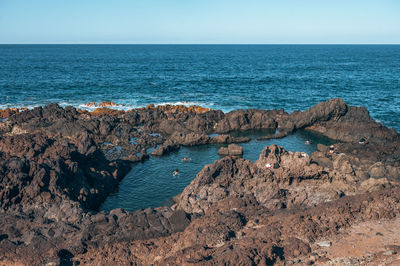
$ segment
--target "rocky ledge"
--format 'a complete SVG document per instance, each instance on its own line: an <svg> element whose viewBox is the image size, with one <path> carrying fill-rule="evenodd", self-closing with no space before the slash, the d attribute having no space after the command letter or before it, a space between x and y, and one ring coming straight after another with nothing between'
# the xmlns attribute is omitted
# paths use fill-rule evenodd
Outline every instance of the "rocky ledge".
<svg viewBox="0 0 400 266"><path fill-rule="evenodd" d="M302 112L287 113L282 110L238 110L227 113L198 107L154 106L126 111L107 109L89 112L70 107L62 108L55 104L28 110L6 110L0 125L0 264L13 265L55 265L92 264L97 265L202 264L320 264L340 261L339 255L327 251L333 240L359 224L378 221L394 224L400 213L400 134L373 121L365 108L349 106L340 99L331 99ZM333 147L318 145L318 150L310 156L302 152L291 153L276 145L266 147L255 162L232 156L228 148L224 150L229 155L204 168L184 191L174 198L175 205L131 212L116 208L108 213L97 211L100 205L110 193L118 189L118 183L137 162L147 160L149 156L161 156L180 147L215 143L226 145L250 140L231 136L228 132L255 129L267 129L278 132L263 138L280 138L300 129L313 131L338 141ZM351 262L368 263L396 262L400 243L395 238L390 244L390 251L346 255Z"/></svg>

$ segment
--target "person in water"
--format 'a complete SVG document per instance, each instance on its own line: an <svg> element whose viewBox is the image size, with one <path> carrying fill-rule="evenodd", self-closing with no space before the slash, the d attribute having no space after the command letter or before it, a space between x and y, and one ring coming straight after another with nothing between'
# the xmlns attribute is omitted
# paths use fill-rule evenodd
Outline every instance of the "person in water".
<svg viewBox="0 0 400 266"><path fill-rule="evenodd" d="M189 162L193 159L185 157L184 157L183 160L185 162Z"/></svg>
<svg viewBox="0 0 400 266"><path fill-rule="evenodd" d="M334 152L334 147L332 144L329 149L329 153L333 154Z"/></svg>
<svg viewBox="0 0 400 266"><path fill-rule="evenodd" d="M179 170L177 169L173 171L173 174L174 176L179 175Z"/></svg>
<svg viewBox="0 0 400 266"><path fill-rule="evenodd" d="M306 145L310 145L310 141L308 140L306 140L305 143Z"/></svg>

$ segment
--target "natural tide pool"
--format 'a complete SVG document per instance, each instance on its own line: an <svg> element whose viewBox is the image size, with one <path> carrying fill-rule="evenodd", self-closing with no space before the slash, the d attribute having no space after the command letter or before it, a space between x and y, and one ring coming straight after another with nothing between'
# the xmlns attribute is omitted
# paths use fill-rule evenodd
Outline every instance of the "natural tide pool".
<svg viewBox="0 0 400 266"><path fill-rule="evenodd" d="M199 171L207 164L209 164L221 158L218 154L218 150L222 145L204 145L193 147L182 147L177 151L161 157L152 157L147 161L133 165L132 169L124 178L120 183L118 191L110 195L102 205L100 210L108 211L117 208L121 208L132 211L149 207L156 207L169 205L172 198L182 192L187 185L194 179ZM310 154L316 150L318 143L329 145L333 143L331 139L305 131L298 131L293 134L281 139L259 140L255 139L266 135L267 131L247 131L232 133L230 135L251 137L251 141L247 143L240 143L244 150L243 158L253 161L257 160L264 147L273 144L279 145L290 151L300 151ZM179 168L179 175L174 176L173 171ZM182 161L185 157L192 160L188 162ZM310 144L305 144L306 140L310 140Z"/></svg>

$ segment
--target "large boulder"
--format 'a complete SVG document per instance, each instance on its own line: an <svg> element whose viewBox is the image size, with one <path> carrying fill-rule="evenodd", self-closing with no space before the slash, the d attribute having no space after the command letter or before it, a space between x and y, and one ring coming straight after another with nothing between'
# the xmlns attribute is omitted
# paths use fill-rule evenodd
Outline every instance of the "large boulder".
<svg viewBox="0 0 400 266"><path fill-rule="evenodd" d="M218 154L222 156L239 156L243 155L243 148L240 146L236 144L231 144L227 146L229 147L222 147L218 150Z"/></svg>

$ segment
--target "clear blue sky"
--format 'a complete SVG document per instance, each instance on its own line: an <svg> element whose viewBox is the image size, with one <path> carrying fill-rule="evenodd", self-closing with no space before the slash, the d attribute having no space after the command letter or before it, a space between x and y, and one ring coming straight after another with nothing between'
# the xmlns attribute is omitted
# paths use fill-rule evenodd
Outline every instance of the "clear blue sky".
<svg viewBox="0 0 400 266"><path fill-rule="evenodd" d="M0 43L400 43L400 0L229 0L56 0L0 0Z"/></svg>

